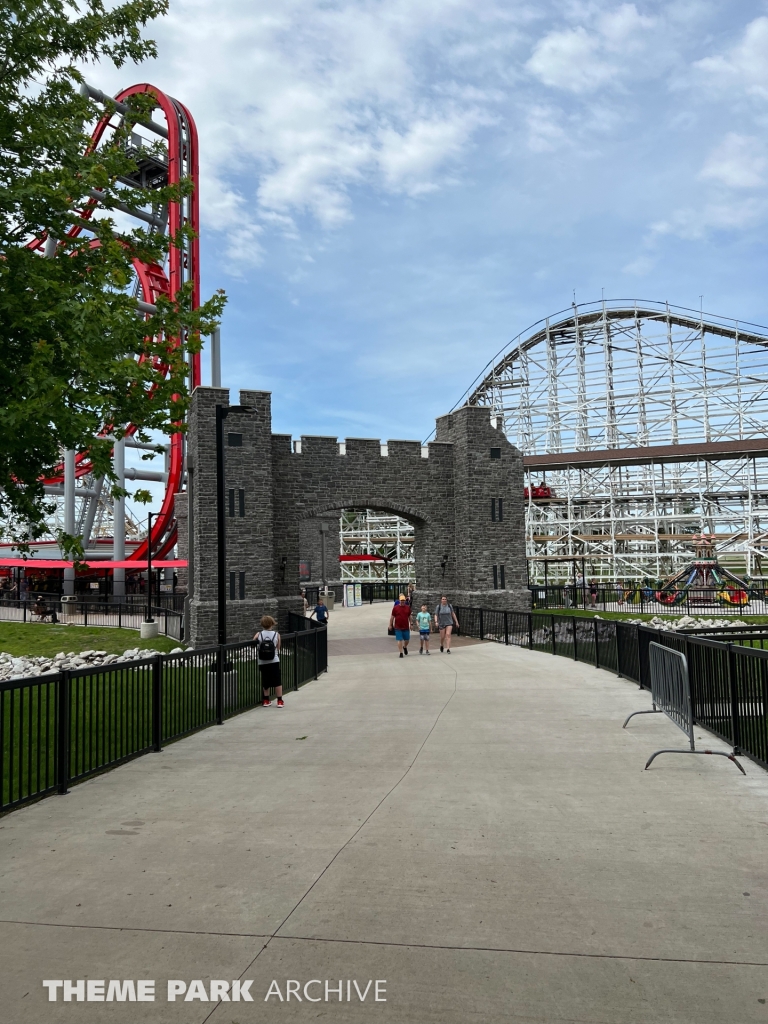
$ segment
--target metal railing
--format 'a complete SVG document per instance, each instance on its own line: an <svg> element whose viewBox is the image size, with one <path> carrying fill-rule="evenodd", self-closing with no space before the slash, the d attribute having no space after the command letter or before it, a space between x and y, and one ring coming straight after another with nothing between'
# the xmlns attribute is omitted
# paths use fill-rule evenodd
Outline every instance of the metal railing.
<svg viewBox="0 0 768 1024"><path fill-rule="evenodd" d="M349 580L341 584L333 584L328 586L328 590L334 593L337 602L342 603L344 596L344 586L360 582L361 590L361 598L364 605L375 601L396 601L400 593L407 593L409 582L365 582ZM314 606L321 591L321 587L314 586L304 588L304 593L310 607Z"/></svg>
<svg viewBox="0 0 768 1024"><path fill-rule="evenodd" d="M40 622L56 622L86 626L98 626L133 629L138 630L145 618L146 607L138 604L128 604L112 605L88 601L82 602L46 603L44 613L35 612L35 600L7 600L0 602L0 621L29 623ZM184 614L167 607L152 606L153 619L158 622L160 633L180 641L184 638Z"/></svg>
<svg viewBox="0 0 768 1024"><path fill-rule="evenodd" d="M74 596L78 603L101 607L123 605L133 605L146 606L146 594L141 592L127 594L117 597L113 594L106 594L95 591L77 591ZM59 608L63 594L61 590L48 591L31 586L25 596L20 596L7 590L0 590L0 605L22 601L32 603L41 596L46 604ZM153 592L153 606L165 608L180 612L184 610L184 605L187 595L183 593L161 593Z"/></svg>
<svg viewBox="0 0 768 1024"><path fill-rule="evenodd" d="M583 585L529 585L534 611L577 608L599 613L604 611L645 614L731 615L762 614L768 610L768 589L761 583L750 584L746 591L727 592L722 588L693 588L676 596L673 601L659 600L657 587L641 584L619 587L615 584ZM745 603L739 603L745 597L749 600Z"/></svg>
<svg viewBox="0 0 768 1024"><path fill-rule="evenodd" d="M262 698L256 642L251 641L102 666L69 670L0 683L0 811L7 811L54 792L66 793L68 786L189 735L260 705ZM281 671L283 691L293 691L327 670L327 627L282 636Z"/></svg>
<svg viewBox="0 0 768 1024"><path fill-rule="evenodd" d="M740 627L731 631L666 631L620 621L534 612L523 613L464 607L455 607L462 634L557 655L612 671L639 684L641 688L651 690L651 676L648 650L652 641L682 653L686 656L690 680L693 721L731 745L736 754L742 754L768 770L768 624L752 628Z"/></svg>

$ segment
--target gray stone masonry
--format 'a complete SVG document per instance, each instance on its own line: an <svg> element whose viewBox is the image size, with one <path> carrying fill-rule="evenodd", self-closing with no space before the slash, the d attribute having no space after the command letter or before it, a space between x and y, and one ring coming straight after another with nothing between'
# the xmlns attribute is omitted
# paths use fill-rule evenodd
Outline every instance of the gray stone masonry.
<svg viewBox="0 0 768 1024"><path fill-rule="evenodd" d="M418 441L391 440L383 451L380 440L347 438L343 455L336 437L303 437L296 451L289 435L272 435L269 392L240 391L240 405L228 407L229 391L200 386L193 394L189 420L188 448L189 488L187 517L179 517L180 534L188 527L190 539L180 536L180 549L189 551L189 641L196 647L217 641L217 568L215 410L217 403L230 408L224 427L227 507L227 568L236 581L235 599L227 602L228 638L232 641L251 638L263 613L272 614L284 629L288 610L301 610L298 575L303 524L346 508L372 508L400 515L414 524L416 573L419 597L433 607L444 591L454 604L526 611L530 605L525 570L522 456L491 423L487 408L465 407L437 420L437 438L424 453ZM492 501L503 499L503 520L492 521ZM234 516L230 516L229 491L234 491ZM229 434L239 435L240 444L227 444ZM500 590L500 566L504 566L505 588ZM239 591L241 573L245 573L243 598ZM493 581L493 566L497 567L497 590ZM239 491L243 490L242 516Z"/></svg>
<svg viewBox="0 0 768 1024"><path fill-rule="evenodd" d="M329 513L322 516L301 521L299 529L300 537L300 559L310 562L311 580L302 581L302 586L314 586L322 583L322 556L320 526L324 522L327 526L325 546L326 582L330 584L340 582L340 566L338 561L340 552L340 513Z"/></svg>

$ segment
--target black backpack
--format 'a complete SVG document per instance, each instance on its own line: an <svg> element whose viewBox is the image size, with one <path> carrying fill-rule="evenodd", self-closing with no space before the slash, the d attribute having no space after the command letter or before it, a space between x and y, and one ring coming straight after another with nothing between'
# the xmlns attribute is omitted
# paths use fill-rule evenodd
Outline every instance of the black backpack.
<svg viewBox="0 0 768 1024"><path fill-rule="evenodd" d="M268 637L263 633L261 633L258 648L259 661L272 661L276 653L276 645L274 636Z"/></svg>

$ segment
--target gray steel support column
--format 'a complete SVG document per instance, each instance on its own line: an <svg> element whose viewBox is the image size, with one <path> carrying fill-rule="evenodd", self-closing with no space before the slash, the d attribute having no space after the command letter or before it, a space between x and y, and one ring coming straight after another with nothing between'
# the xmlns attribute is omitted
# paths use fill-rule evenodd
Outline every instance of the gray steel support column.
<svg viewBox="0 0 768 1024"><path fill-rule="evenodd" d="M113 512L113 561L117 562L125 560L125 498L121 496L114 499ZM124 487L125 483L125 439L115 440L113 452L113 462L117 486ZM113 571L113 589L115 597L123 597L125 593L125 569L116 567Z"/></svg>
<svg viewBox="0 0 768 1024"><path fill-rule="evenodd" d="M93 493L89 498L88 508L85 517L83 529L83 546L84 550L88 549L90 545L91 535L100 497L102 491L104 478L100 477L94 481L94 484L92 489Z"/></svg>
<svg viewBox="0 0 768 1024"><path fill-rule="evenodd" d="M64 457L64 532L70 535L74 535L75 529L75 486L76 482L75 469L75 450L67 450ZM74 594L74 581L75 577L74 568L64 568L63 594L68 595Z"/></svg>
<svg viewBox="0 0 768 1024"><path fill-rule="evenodd" d="M221 387L221 357L220 328L216 328L211 336L211 387Z"/></svg>

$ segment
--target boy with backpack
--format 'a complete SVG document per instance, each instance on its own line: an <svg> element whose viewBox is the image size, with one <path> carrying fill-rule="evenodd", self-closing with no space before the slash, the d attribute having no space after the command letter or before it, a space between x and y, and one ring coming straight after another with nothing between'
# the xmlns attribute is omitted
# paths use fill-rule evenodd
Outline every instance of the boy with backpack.
<svg viewBox="0 0 768 1024"><path fill-rule="evenodd" d="M271 706L270 691L273 687L277 698L277 707L281 709L284 705L282 694L281 673L279 655L281 644L280 634L275 630L276 621L270 616L266 615L261 618L261 630L253 637L258 643L257 649L259 669L262 681L263 699L263 707Z"/></svg>

